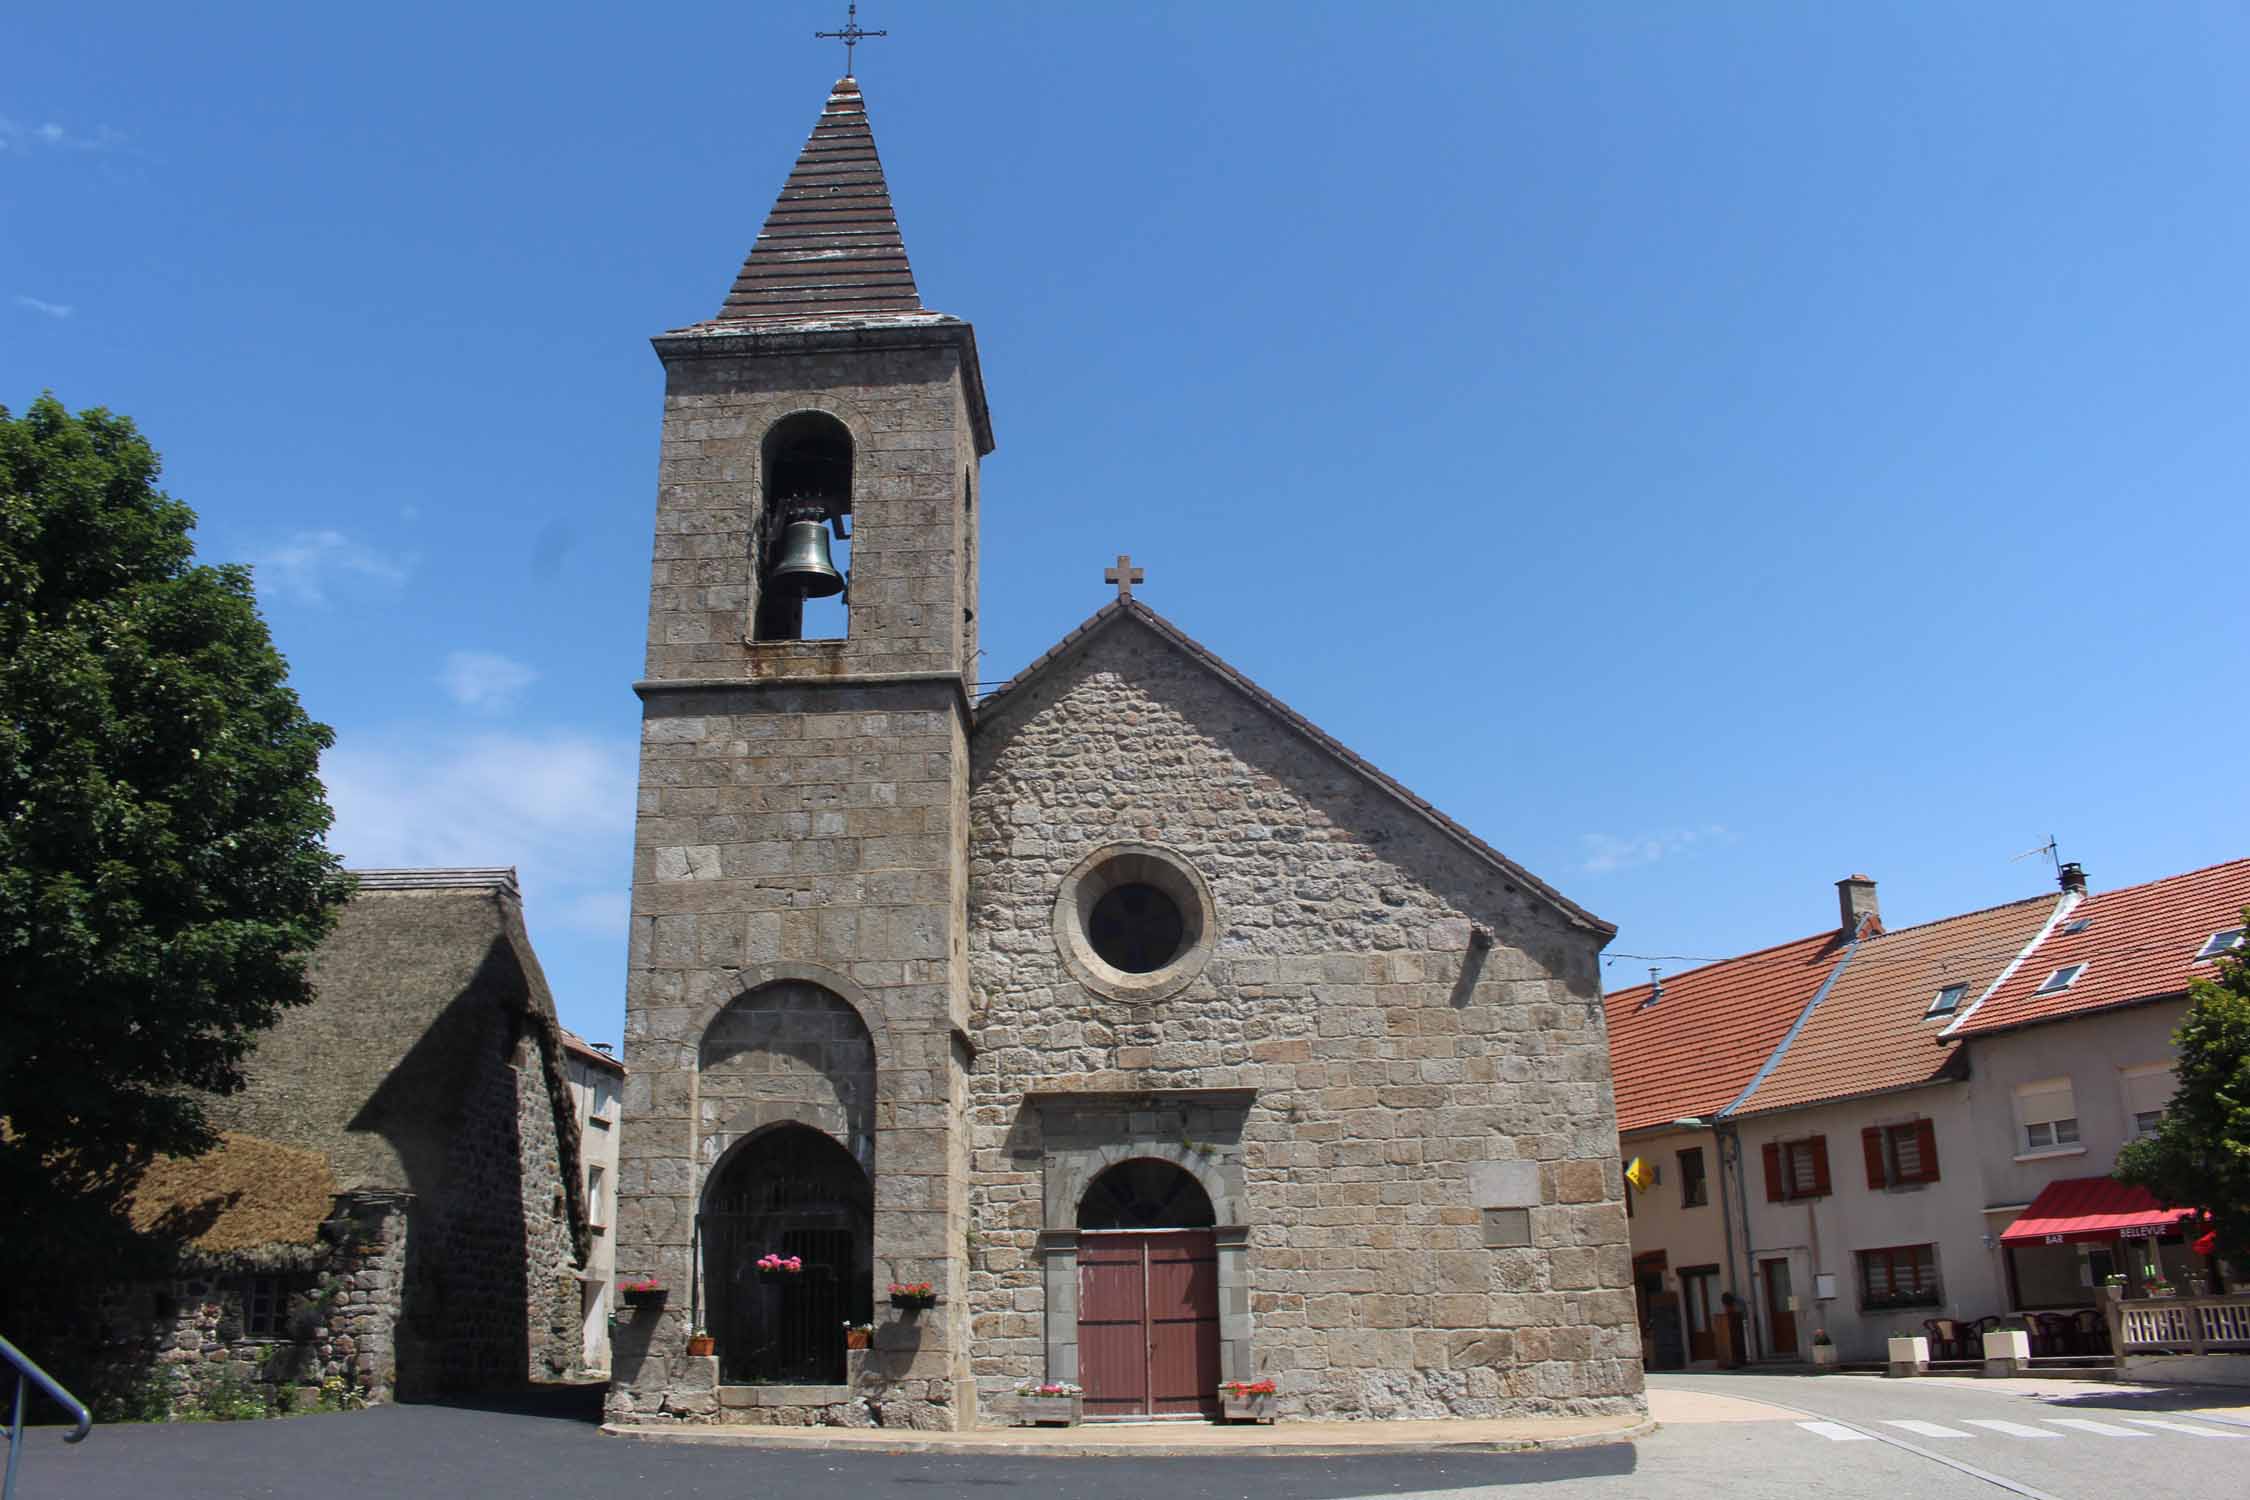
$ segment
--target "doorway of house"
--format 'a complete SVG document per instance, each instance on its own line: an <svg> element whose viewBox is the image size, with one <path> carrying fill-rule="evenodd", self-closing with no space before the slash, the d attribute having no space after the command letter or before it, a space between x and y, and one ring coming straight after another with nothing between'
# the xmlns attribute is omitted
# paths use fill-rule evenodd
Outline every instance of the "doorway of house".
<svg viewBox="0 0 2250 1500"><path fill-rule="evenodd" d="M1760 1267L1772 1346L1769 1352L1776 1357L1798 1355L1799 1348L1789 1263L1785 1258L1760 1261Z"/></svg>
<svg viewBox="0 0 2250 1500"><path fill-rule="evenodd" d="M1078 1341L1087 1419L1116 1421L1216 1417L1219 1377L1217 1249L1211 1201L1189 1173L1165 1161L1138 1159L1117 1164L1096 1178L1080 1204Z"/></svg>
<svg viewBox="0 0 2250 1500"><path fill-rule="evenodd" d="M1683 1316L1687 1332L1687 1357L1692 1362L1715 1361L1719 1355L1713 1318L1718 1304L1716 1289L1717 1268L1683 1268L1679 1273Z"/></svg>

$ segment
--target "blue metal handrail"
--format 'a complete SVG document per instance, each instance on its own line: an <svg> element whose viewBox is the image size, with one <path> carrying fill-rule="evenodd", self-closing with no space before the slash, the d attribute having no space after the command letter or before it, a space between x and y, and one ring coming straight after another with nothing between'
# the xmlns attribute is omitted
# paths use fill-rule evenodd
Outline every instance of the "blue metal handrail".
<svg viewBox="0 0 2250 1500"><path fill-rule="evenodd" d="M0 1359L13 1366L18 1375L12 1418L6 1434L9 1444L4 1479L0 1479L0 1500L13 1500L29 1389L35 1385L75 1420L75 1427L64 1438L65 1443L82 1442L91 1430L92 1420L89 1410L35 1363L4 1338L0 1336Z"/></svg>

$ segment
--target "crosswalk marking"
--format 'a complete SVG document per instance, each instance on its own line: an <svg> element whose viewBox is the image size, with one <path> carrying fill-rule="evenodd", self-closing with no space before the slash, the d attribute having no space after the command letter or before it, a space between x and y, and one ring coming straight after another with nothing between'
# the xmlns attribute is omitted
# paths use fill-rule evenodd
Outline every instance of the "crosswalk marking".
<svg viewBox="0 0 2250 1500"><path fill-rule="evenodd" d="M2060 1417L2042 1419L2050 1424L2112 1438L2148 1438L2153 1434L2089 1419Z"/></svg>
<svg viewBox="0 0 2250 1500"><path fill-rule="evenodd" d="M2223 1431L2213 1428L2165 1419L2129 1417L2125 1419L2138 1425L2156 1428L2210 1438L2235 1439L2244 1436L2239 1432Z"/></svg>
<svg viewBox="0 0 2250 1500"><path fill-rule="evenodd" d="M1931 1422L1919 1420L1887 1420L1883 1424L1922 1436L1934 1438L1970 1438L1972 1434Z"/></svg>
<svg viewBox="0 0 2250 1500"><path fill-rule="evenodd" d="M1967 1424L1988 1429L2012 1437L2030 1439L2060 1439L2063 1434L2009 1421L1993 1419L1963 1419Z"/></svg>
<svg viewBox="0 0 2250 1500"><path fill-rule="evenodd" d="M1835 1422L1825 1421L1809 1421L1796 1423L1800 1428L1832 1441L1849 1441L1874 1440L1871 1435Z"/></svg>

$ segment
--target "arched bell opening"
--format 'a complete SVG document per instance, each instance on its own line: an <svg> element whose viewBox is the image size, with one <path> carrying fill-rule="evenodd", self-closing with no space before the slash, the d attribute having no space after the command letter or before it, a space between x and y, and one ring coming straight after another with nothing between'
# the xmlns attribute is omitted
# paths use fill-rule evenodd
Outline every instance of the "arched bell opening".
<svg viewBox="0 0 2250 1500"><path fill-rule="evenodd" d="M1219 1255L1211 1197L1193 1175L1173 1162L1137 1157L1112 1165L1089 1184L1078 1206L1077 1362L1088 1416L1097 1420L1140 1420L1214 1415L1221 1368Z"/></svg>
<svg viewBox="0 0 2250 1500"><path fill-rule="evenodd" d="M762 488L757 546L760 599L753 634L758 641L840 639L847 635L854 448L850 431L835 416L815 411L792 414L770 428L761 445Z"/></svg>
<svg viewBox="0 0 2250 1500"><path fill-rule="evenodd" d="M868 1176L848 1150L824 1133L803 1125L785 1123L741 1141L712 1174L697 1223L708 1309L704 1324L715 1337L723 1382L841 1385L845 1378L844 1324L872 1321L872 1192ZM768 1255L798 1261L799 1270L762 1271L757 1263Z"/></svg>

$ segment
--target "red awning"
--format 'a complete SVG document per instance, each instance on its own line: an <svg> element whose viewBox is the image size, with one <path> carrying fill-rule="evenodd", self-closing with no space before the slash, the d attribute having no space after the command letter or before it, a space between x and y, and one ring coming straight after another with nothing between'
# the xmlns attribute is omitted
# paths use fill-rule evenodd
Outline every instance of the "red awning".
<svg viewBox="0 0 2250 1500"><path fill-rule="evenodd" d="M2142 1187L2121 1183L2107 1176L2057 1181L2042 1189L2030 1205L2001 1235L2002 1244L2058 1244L2152 1237L2168 1232L2195 1213L2189 1209L2165 1209Z"/></svg>

